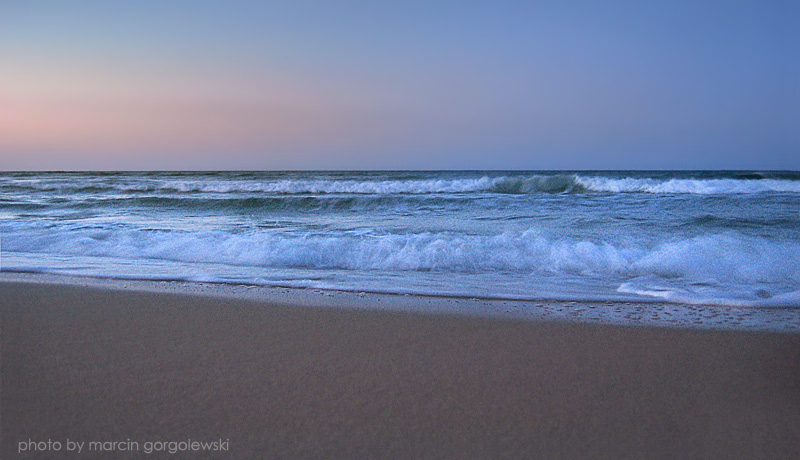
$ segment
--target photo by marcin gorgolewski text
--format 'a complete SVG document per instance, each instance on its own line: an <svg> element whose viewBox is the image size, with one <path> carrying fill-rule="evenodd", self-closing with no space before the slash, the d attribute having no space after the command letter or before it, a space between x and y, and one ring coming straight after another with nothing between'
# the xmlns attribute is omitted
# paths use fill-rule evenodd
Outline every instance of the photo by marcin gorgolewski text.
<svg viewBox="0 0 800 460"><path fill-rule="evenodd" d="M146 454L159 453L168 453L172 454L198 452L228 452L230 448L230 439L219 439L215 441L199 441L188 439L184 441L137 441L128 439L123 441L76 441L68 438L63 441L49 439L45 441L38 441L30 440L18 442L18 453L29 452L73 452L77 453L98 452L142 452Z"/></svg>

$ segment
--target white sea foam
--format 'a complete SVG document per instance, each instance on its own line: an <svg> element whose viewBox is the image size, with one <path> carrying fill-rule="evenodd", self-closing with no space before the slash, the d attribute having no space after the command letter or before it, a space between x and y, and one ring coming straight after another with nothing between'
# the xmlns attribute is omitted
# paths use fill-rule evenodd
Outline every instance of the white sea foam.
<svg viewBox="0 0 800 460"><path fill-rule="evenodd" d="M317 179L284 179L266 178L260 179L180 178L164 179L142 178L105 178L81 181L59 179L50 181L6 180L1 186L14 186L44 192L105 191L163 193L209 193L226 194L230 193L299 194L354 194L377 195L408 194L467 193L529 194L548 193L642 193L665 194L746 194L770 192L800 193L800 180L770 179L734 179L730 178L708 179L676 178L665 179L574 174L534 174L522 175L424 179L370 179L350 180L321 178Z"/></svg>
<svg viewBox="0 0 800 460"><path fill-rule="evenodd" d="M702 195L715 194L740 194L770 192L800 193L800 181L768 179L755 180L725 179L674 179L663 180L648 178L613 178L593 176L584 177L576 176L576 183L588 190L599 192L622 193L630 193L634 192L664 194L698 194Z"/></svg>
<svg viewBox="0 0 800 460"><path fill-rule="evenodd" d="M367 232L326 234L258 232L235 234L218 231L192 232L103 229L85 229L62 234L46 228L4 235L4 250L9 251L231 265L272 268L334 269L355 271L465 273L480 274L513 273L550 280L583 278L621 286L619 291L676 301L775 304L800 305L798 297L790 295L800 286L800 244L793 241L777 241L732 233L716 234L650 244L622 245L607 242L548 238L535 231L502 233L493 235L472 235L449 233L383 234Z"/></svg>
<svg viewBox="0 0 800 460"><path fill-rule="evenodd" d="M671 179L667 180L632 178L612 178L600 176L560 175L530 175L450 179L420 180L299 180L253 181L168 181L158 185L157 191L230 193L234 192L284 194L369 194L374 195L403 194L468 193L480 192L520 194L543 193L571 193L594 192L619 193L696 194L737 194L771 192L800 193L800 181L767 179L757 180L722 179ZM127 190L135 190L134 186L128 186Z"/></svg>
<svg viewBox="0 0 800 460"><path fill-rule="evenodd" d="M644 282L629 282L623 283L618 287L618 292L639 295L676 303L744 307L795 307L800 306L800 290L784 292L768 296L766 291L759 289L753 290L738 286L713 287L703 286L699 288L675 285L671 286L655 281L650 283Z"/></svg>

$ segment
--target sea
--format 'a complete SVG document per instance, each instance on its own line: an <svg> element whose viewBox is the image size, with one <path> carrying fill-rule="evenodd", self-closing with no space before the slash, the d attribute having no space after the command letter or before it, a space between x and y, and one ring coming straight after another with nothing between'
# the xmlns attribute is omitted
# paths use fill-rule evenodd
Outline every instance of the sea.
<svg viewBox="0 0 800 460"><path fill-rule="evenodd" d="M383 293L540 301L664 303L735 308L800 308L800 171L194 171L184 172L0 172L0 267L3 271L65 274L118 279L168 280Z"/></svg>

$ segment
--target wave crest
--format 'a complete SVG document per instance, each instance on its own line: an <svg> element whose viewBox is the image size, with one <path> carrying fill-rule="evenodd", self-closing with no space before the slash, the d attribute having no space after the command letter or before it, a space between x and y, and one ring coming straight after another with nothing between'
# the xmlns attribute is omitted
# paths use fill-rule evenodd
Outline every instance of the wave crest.
<svg viewBox="0 0 800 460"><path fill-rule="evenodd" d="M767 178L675 178L663 179L643 177L611 177L602 175L564 174L531 174L523 175L489 176L428 179L342 179L330 178L308 179L282 178L250 178L244 179L217 177L179 178L95 178L91 180L75 182L61 179L49 181L7 180L0 184L0 189L13 193L23 193L31 191L53 193L107 194L120 193L128 195L149 194L253 194L258 195L341 194L367 195L496 193L501 194L625 193L680 194L710 195L715 194L745 194L771 192L800 193L800 180Z"/></svg>
<svg viewBox="0 0 800 460"><path fill-rule="evenodd" d="M3 249L9 251L218 264L273 268L332 269L362 271L413 271L472 274L513 273L541 279L590 279L648 295L666 290L690 290L702 298L733 293L742 298L767 299L800 290L800 273L796 268L800 260L800 244L792 241L778 241L733 233L713 234L649 245L622 245L604 241L573 240L548 238L533 231L504 233L493 235L472 235L448 233L384 234L370 232L343 232L332 234L309 234L282 232L252 232L248 233L153 231L100 228L74 229L70 234L56 233L46 228L6 233Z"/></svg>
<svg viewBox="0 0 800 460"><path fill-rule="evenodd" d="M575 176L576 182L587 190L596 192L617 193L690 194L708 195L715 194L741 194L771 192L800 193L800 181L769 179L674 179L662 180L647 178L611 178L594 176L582 177Z"/></svg>

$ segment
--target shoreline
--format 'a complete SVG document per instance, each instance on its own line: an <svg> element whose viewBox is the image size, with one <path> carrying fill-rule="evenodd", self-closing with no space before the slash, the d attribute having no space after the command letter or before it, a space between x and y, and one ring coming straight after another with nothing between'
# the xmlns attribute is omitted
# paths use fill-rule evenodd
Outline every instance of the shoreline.
<svg viewBox="0 0 800 460"><path fill-rule="evenodd" d="M322 308L388 311L490 318L501 318L521 321L582 323L619 326L766 332L800 333L800 308L782 307L742 307L682 304L655 300L644 302L634 301L528 300L457 296L338 290L332 289L285 287L187 281L123 279L60 274L0 271L0 283L10 282L59 285L98 289L173 294L272 303L272 304Z"/></svg>
<svg viewBox="0 0 800 460"><path fill-rule="evenodd" d="M19 452L20 441L134 441L138 442L229 441L229 451L177 453L183 458L678 458L793 458L800 455L800 378L800 334L601 325L577 322L535 321L359 308L342 304L344 297L309 294L338 303L340 308L309 308L303 305L219 296L2 280L0 284L2 458L52 458L52 452ZM68 455L60 451L59 458L143 458L154 454L119 450Z"/></svg>

